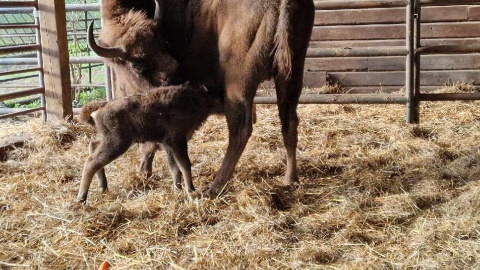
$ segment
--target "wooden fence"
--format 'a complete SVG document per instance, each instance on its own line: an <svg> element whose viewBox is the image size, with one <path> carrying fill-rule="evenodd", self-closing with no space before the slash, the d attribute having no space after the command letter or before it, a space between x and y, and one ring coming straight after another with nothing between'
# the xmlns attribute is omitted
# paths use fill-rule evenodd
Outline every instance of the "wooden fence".
<svg viewBox="0 0 480 270"><path fill-rule="evenodd" d="M310 48L354 48L388 46L405 46L406 33L405 29L406 11L404 7L369 8L357 9L322 9L316 9L315 24L312 34ZM368 93L380 90L386 92L397 91L405 86L405 56L385 56L345 57L313 57L309 53L306 63L305 84L310 87L320 87L326 84L338 84L353 93ZM469 4L459 5L452 1L449 6L428 6L422 7L421 26L421 46L448 45L480 44L480 5ZM422 90L436 89L446 84L457 82L480 84L480 54L446 54L444 55L428 55L422 56L421 67L421 86ZM319 3L333 1L315 1Z"/></svg>

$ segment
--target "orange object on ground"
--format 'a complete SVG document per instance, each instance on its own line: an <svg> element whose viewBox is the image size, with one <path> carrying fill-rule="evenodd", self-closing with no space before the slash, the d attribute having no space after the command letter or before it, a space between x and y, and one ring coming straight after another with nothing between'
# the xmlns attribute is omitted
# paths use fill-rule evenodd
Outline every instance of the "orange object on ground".
<svg viewBox="0 0 480 270"><path fill-rule="evenodd" d="M110 265L108 261L105 261L100 265L99 270L106 270L110 268Z"/></svg>

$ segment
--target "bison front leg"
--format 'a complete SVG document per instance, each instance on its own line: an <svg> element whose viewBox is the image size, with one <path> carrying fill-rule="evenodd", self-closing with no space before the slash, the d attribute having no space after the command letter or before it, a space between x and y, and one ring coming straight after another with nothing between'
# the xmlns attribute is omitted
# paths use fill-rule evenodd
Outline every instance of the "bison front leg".
<svg viewBox="0 0 480 270"><path fill-rule="evenodd" d="M153 162L155 154L155 153L158 149L158 144L153 142L146 142L142 144L141 149L141 155L142 157L139 168L139 173L144 175L148 178L149 177L151 177L153 169Z"/></svg>
<svg viewBox="0 0 480 270"><path fill-rule="evenodd" d="M238 162L252 133L252 113L253 95L250 101L246 102L246 101L226 100L225 113L229 131L229 141L226 153L219 170L209 191L210 198L216 198L223 190L231 177Z"/></svg>

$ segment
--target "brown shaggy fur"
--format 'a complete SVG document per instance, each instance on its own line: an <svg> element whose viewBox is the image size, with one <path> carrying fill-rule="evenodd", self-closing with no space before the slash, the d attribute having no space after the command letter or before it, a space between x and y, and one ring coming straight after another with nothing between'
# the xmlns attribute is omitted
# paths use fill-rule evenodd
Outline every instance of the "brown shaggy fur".
<svg viewBox="0 0 480 270"><path fill-rule="evenodd" d="M96 101L85 105L79 117L80 121L91 124L102 137L98 140L92 141L90 145L90 154L85 163L78 197L78 201L85 202L90 184L94 175L98 173L99 185L103 191L107 191L107 183L103 167L111 162L127 151L134 142L160 142L170 155L168 155L171 172L175 179L176 185L180 188L180 175L182 175L186 188L190 191L195 190L191 180L190 162L187 149L187 142L197 128L212 114L223 113L223 103L211 97L204 87L193 87L185 85L180 86L163 87L155 89L143 95L136 95L112 100L108 102Z"/></svg>
<svg viewBox="0 0 480 270"><path fill-rule="evenodd" d="M114 57L108 61L117 76L116 86L121 91L125 89L135 92L148 91L153 86L189 81L199 85L205 85L217 96L225 100L225 113L229 129L229 145L221 166L209 191L211 197L216 197L224 187L233 174L236 165L252 133L252 106L257 87L262 81L273 79L275 83L283 138L287 154L287 168L283 182L288 185L297 180L296 150L298 138L297 129L298 125L297 106L302 87L305 58L314 20L314 6L312 0L189 0L183 1L171 0L150 0L138 1L116 0L103 0L103 15L105 24L100 36L101 43L106 47L114 47L123 49L122 59ZM161 21L153 20L156 1L163 16Z"/></svg>

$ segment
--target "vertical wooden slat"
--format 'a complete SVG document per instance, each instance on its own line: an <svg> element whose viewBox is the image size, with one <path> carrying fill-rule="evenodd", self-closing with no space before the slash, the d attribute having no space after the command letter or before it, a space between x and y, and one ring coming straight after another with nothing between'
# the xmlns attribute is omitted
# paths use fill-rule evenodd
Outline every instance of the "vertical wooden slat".
<svg viewBox="0 0 480 270"><path fill-rule="evenodd" d="M45 93L47 117L47 121L55 121L67 118L71 118L73 114L71 100L71 87L69 66L68 43L67 41L65 0L38 0L38 7L40 15L40 26L42 45L43 66L45 79Z"/></svg>

